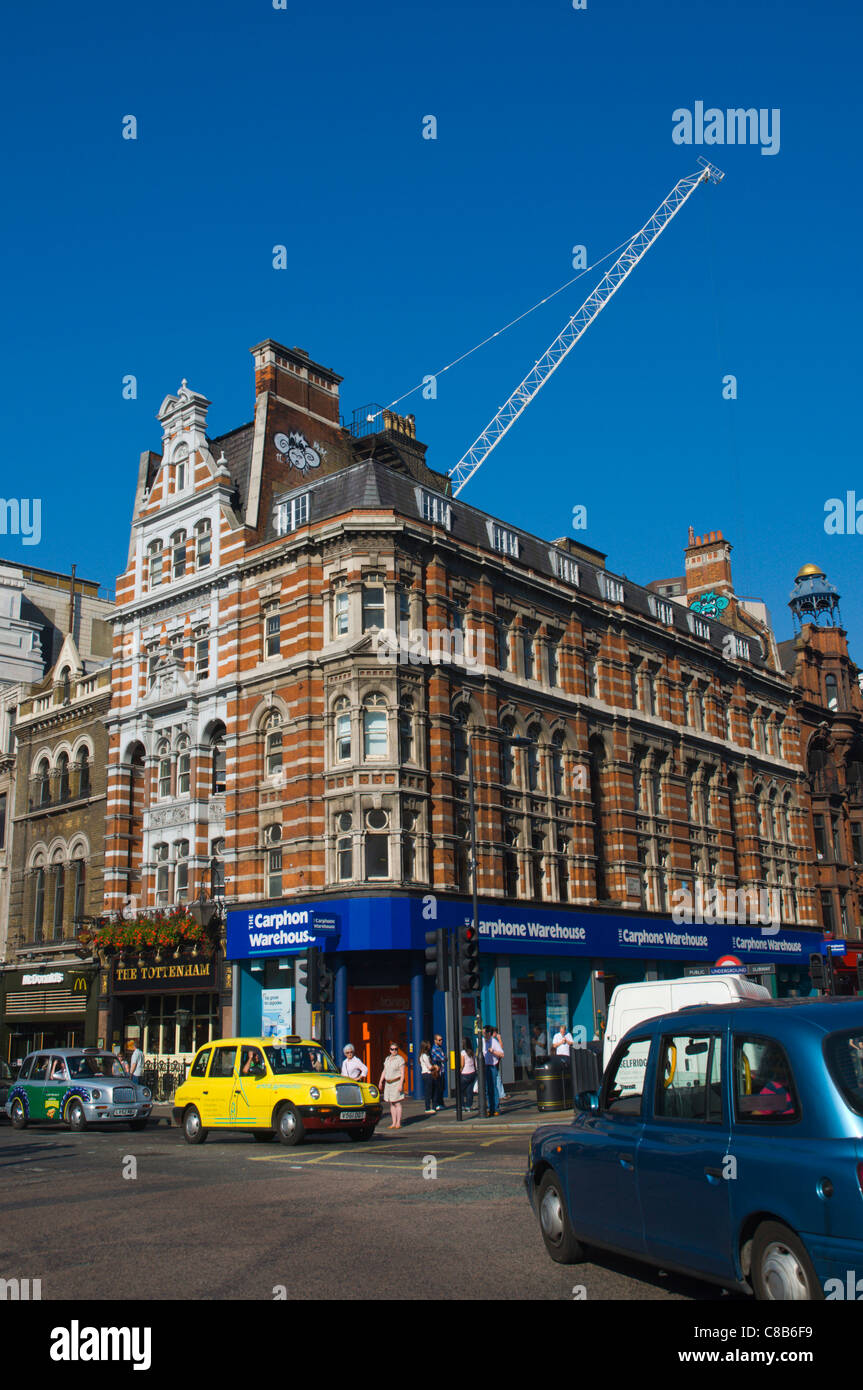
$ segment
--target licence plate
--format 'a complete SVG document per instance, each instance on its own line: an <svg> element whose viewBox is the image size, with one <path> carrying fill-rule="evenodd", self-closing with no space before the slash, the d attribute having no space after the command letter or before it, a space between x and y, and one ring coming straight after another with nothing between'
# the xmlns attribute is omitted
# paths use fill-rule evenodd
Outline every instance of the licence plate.
<svg viewBox="0 0 863 1390"><path fill-rule="evenodd" d="M364 1111L342 1111L339 1116L340 1120L361 1120L365 1119L365 1115Z"/></svg>
<svg viewBox="0 0 863 1390"><path fill-rule="evenodd" d="M117 1108L113 1111L114 1117L132 1117L135 1113L133 1108Z"/></svg>

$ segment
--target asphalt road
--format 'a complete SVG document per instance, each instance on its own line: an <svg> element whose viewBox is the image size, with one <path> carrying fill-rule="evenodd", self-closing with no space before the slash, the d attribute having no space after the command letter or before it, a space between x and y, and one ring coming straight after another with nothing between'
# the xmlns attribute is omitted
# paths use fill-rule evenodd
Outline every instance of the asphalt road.
<svg viewBox="0 0 863 1390"><path fill-rule="evenodd" d="M386 1118L371 1142L355 1146L345 1137L310 1139L299 1149L255 1143L250 1136L212 1133L204 1146L187 1146L178 1129L160 1125L134 1134L123 1128L77 1134L46 1125L17 1131L0 1124L0 1277L40 1278L45 1299L273 1299L281 1285L289 1299L365 1298L540 1300L696 1300L729 1297L711 1286L610 1257L601 1263L559 1267L548 1258L521 1184L532 1123L454 1127L435 1120L411 1123L391 1135Z"/></svg>

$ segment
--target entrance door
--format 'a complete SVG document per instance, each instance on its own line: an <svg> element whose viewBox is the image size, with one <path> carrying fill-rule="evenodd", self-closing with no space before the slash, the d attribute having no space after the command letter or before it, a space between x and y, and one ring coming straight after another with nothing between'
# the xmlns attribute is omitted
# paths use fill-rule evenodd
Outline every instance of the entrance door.
<svg viewBox="0 0 863 1390"><path fill-rule="evenodd" d="M407 1067L406 1076L406 1087L410 1089L411 1077L409 1042L411 1035L411 1013L394 1012L390 1013L353 1013L349 1015L350 1038L360 1058L369 1069L369 1080L375 1085L379 1079L390 1041L395 1041Z"/></svg>
<svg viewBox="0 0 863 1390"><path fill-rule="evenodd" d="M207 1076L202 1087L200 1107L203 1127L226 1125L230 1123L230 1114L235 1084L234 1074L237 1050L235 1046L214 1047Z"/></svg>

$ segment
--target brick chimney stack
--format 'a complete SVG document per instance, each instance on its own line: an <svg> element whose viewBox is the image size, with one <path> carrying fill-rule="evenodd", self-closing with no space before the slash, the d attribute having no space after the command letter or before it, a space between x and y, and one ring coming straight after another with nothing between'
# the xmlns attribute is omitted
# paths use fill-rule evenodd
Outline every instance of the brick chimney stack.
<svg viewBox="0 0 863 1390"><path fill-rule="evenodd" d="M285 403L338 426L340 422L339 385L343 378L324 366L311 360L307 351L298 347L288 348L271 340L266 340L251 349L255 365L256 402L264 392Z"/></svg>
<svg viewBox="0 0 863 1390"><path fill-rule="evenodd" d="M686 591L688 604L704 592L712 591L730 598L734 597L730 558L732 545L724 539L721 531L706 533L703 537L694 535L694 528L690 525L688 543L685 552Z"/></svg>

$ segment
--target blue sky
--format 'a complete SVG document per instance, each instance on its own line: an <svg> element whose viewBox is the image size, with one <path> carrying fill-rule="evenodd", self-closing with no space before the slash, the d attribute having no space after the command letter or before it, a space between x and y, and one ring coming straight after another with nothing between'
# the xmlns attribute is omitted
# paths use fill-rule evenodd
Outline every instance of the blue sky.
<svg viewBox="0 0 863 1390"><path fill-rule="evenodd" d="M271 0L68 6L54 0L7 15L2 111L5 145L3 408L6 427L3 494L43 497L41 545L0 536L3 557L82 573L111 587L125 562L139 452L159 443L156 409L183 377L212 400L211 434L251 419L254 381L248 348L267 336L302 348L343 375L343 409L392 400L571 277L572 246L585 244L591 262L633 233L702 152L727 172L722 185L701 187L463 493L464 499L550 538L571 533L572 506L588 506L587 542L609 553L610 566L640 582L681 572L687 529L722 530L732 541L737 592L766 598L780 639L792 633L786 598L799 565L816 559L839 589L853 655L863 664L862 536L824 534L825 500L863 487L854 413L860 364L859 12L853 3L590 0L577 12L570 0L350 5L341 0L274 11ZM438 399L408 398L433 467L451 468L592 288L590 275L438 381ZM672 143L672 112L695 105L780 109L780 152L763 156L758 146L683 147ZM288 246L289 269L272 269L274 244ZM122 400L122 377L137 376L138 400ZM724 375L738 377L738 400L722 400ZM126 114L138 118L138 140L120 138ZM422 139L423 116L437 117L438 139Z"/></svg>

